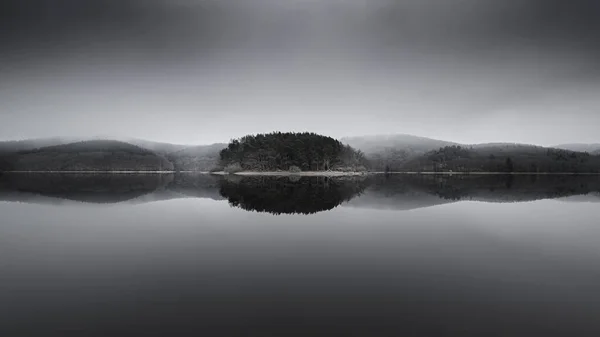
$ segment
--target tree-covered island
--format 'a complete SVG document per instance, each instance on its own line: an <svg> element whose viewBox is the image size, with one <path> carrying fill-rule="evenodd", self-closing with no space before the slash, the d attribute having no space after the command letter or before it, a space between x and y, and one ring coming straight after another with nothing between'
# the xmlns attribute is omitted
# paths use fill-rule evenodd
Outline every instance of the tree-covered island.
<svg viewBox="0 0 600 337"><path fill-rule="evenodd" d="M248 135L231 141L220 153L220 167L230 174L241 171L256 171L260 172L277 171L289 171L293 172L310 171L330 171L361 172L367 170L368 163L363 153L333 138L313 133L274 132L267 134Z"/></svg>

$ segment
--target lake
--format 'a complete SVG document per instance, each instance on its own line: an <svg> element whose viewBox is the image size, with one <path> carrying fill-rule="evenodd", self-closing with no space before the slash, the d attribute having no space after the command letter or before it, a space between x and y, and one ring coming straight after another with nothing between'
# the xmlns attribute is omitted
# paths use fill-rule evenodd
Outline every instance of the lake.
<svg viewBox="0 0 600 337"><path fill-rule="evenodd" d="M112 175L4 174L0 180L0 336L490 336L600 336L600 176L375 176L355 178L219 177L197 174Z"/></svg>

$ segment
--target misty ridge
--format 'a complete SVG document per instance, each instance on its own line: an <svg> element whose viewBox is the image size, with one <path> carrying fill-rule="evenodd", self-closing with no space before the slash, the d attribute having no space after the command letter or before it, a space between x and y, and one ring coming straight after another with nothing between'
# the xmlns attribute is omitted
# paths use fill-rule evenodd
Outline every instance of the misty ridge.
<svg viewBox="0 0 600 337"><path fill-rule="evenodd" d="M71 172L219 172L223 173L264 172L299 173L308 172L365 172L468 173L600 173L600 144L567 144L545 147L525 144L501 143L467 144L401 134L393 135L360 136L337 139L313 133L274 132L267 134L249 135L233 140L228 144L220 143L194 146L156 142L138 139L122 139L118 140L53 138L0 142L0 171Z"/></svg>

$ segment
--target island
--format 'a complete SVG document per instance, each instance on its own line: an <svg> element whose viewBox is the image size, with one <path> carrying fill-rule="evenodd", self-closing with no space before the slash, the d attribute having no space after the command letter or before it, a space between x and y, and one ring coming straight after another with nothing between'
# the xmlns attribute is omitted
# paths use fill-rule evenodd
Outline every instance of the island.
<svg viewBox="0 0 600 337"><path fill-rule="evenodd" d="M216 174L259 175L283 176L292 174L306 176L317 176L322 175L331 176L362 175L368 171L368 162L363 153L331 137L321 135L314 133L273 132L268 134L249 135L231 141L220 153L220 160L218 168L212 171Z"/></svg>

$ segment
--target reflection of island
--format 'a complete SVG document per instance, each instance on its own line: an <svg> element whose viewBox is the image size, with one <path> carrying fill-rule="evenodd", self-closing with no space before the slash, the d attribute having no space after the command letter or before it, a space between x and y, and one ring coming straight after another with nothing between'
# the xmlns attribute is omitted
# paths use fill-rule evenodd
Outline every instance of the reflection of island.
<svg viewBox="0 0 600 337"><path fill-rule="evenodd" d="M233 180L225 179L221 181L221 194L228 199L231 205L250 211L265 212L276 214L310 214L333 209L342 203L351 199L360 194L366 187L365 179L306 177L291 179L283 177L278 178L268 177L247 177Z"/></svg>
<svg viewBox="0 0 600 337"><path fill-rule="evenodd" d="M418 175L397 175L372 177L369 187L360 198L356 198L348 203L350 207L406 210L426 207L466 200L488 202L522 202L546 199L559 199L564 201L566 197L571 201L584 200L589 201L600 196L600 176L550 175L468 175L446 176ZM581 198L572 198L579 195Z"/></svg>

